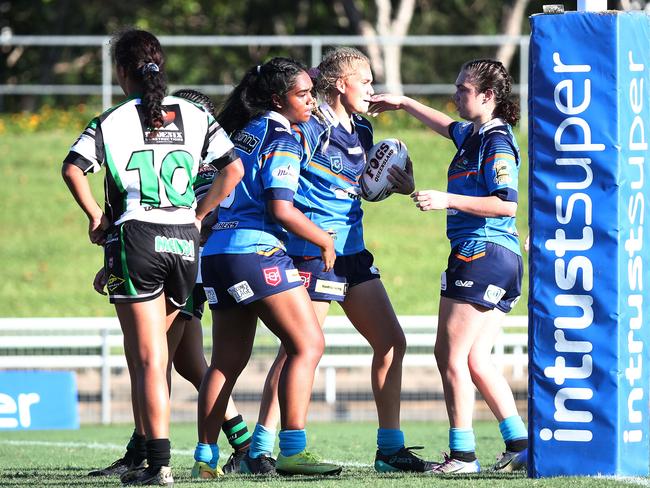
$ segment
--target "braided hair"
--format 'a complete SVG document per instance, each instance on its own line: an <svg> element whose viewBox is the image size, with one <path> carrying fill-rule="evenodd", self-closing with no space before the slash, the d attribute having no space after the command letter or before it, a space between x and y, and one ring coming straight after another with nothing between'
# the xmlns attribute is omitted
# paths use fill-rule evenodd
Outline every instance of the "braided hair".
<svg viewBox="0 0 650 488"><path fill-rule="evenodd" d="M511 96L512 85L513 81L505 67L501 62L491 59L479 59L465 62L460 70L465 72L471 82L476 88L479 93L483 93L490 88L494 92L495 100L495 108L493 116L501 118L514 127L519 120L519 105Z"/></svg>
<svg viewBox="0 0 650 488"><path fill-rule="evenodd" d="M171 95L177 97L185 99L201 106L209 112L212 116L216 118L215 115L216 110L212 100L209 96L197 90L185 88L174 91Z"/></svg>
<svg viewBox="0 0 650 488"><path fill-rule="evenodd" d="M110 43L112 54L116 64L124 69L130 79L142 86L142 106L144 110L144 123L149 128L158 128L163 126L162 109L162 104L167 88L165 75L163 70L164 60L164 54L158 39L152 34L146 31L129 28L114 35Z"/></svg>
<svg viewBox="0 0 650 488"><path fill-rule="evenodd" d="M228 97L216 118L220 125L225 129L229 135L241 129L252 119L265 113L270 110L274 110L273 95L284 98L295 85L300 74L306 71L306 67L298 61L289 58L275 57L264 64L252 67L244 76Z"/></svg>
<svg viewBox="0 0 650 488"><path fill-rule="evenodd" d="M316 69L310 71L314 84L315 91L319 97L330 103L332 102L332 97L335 92L337 80L350 74L357 68L358 64L364 62L370 64L369 58L356 48L348 47L338 47L326 53L326 54Z"/></svg>

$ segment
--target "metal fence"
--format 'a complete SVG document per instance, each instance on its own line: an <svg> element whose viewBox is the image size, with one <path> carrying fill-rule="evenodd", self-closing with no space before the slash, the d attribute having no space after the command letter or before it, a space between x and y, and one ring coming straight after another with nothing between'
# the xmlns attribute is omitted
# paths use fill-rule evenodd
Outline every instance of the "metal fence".
<svg viewBox="0 0 650 488"><path fill-rule="evenodd" d="M324 46L366 46L370 45L437 46L457 47L462 46L486 46L517 45L519 49L519 84L514 85L514 90L519 96L522 120L526 120L527 116L529 36L479 35L458 36L444 35L442 36L369 37L357 36L159 36L161 43L166 46L218 47L229 46L301 46L310 48L310 61L312 66L316 66L321 60ZM119 86L113 85L109 43L110 37L104 36L28 36L11 34L0 36L0 46L78 46L101 47L102 71L101 84L87 85L0 84L0 95L101 95L103 105L105 109L112 105L112 95L121 94ZM404 93L411 95L441 95L454 93L455 88L453 82L445 84L402 84ZM223 95L229 93L233 86L229 85L200 85L195 87L209 94ZM382 85L376 85L378 91L382 90Z"/></svg>

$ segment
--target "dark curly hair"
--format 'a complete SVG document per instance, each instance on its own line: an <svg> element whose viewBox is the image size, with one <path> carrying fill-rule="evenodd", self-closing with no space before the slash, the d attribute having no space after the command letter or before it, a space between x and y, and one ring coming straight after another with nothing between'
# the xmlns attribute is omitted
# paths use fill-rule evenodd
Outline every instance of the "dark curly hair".
<svg viewBox="0 0 650 488"><path fill-rule="evenodd" d="M125 69L130 79L141 84L142 88L142 104L145 115L144 120L146 126L152 129L162 127L163 123L162 114L162 102L165 96L167 88L166 79L163 69L164 63L164 54L158 39L152 34L146 31L128 28L115 34L110 42L112 54L116 64Z"/></svg>
<svg viewBox="0 0 650 488"><path fill-rule="evenodd" d="M289 58L275 57L264 64L253 67L249 70L228 97L216 118L229 135L241 129L252 119L274 108L272 96L276 95L282 98L295 86L297 78L302 72L306 72L306 67L298 61Z"/></svg>
<svg viewBox="0 0 650 488"><path fill-rule="evenodd" d="M184 88L175 91L170 95L182 98L202 106L214 117L216 118L215 113L215 107L211 98L207 95L197 90Z"/></svg>
<svg viewBox="0 0 650 488"><path fill-rule="evenodd" d="M478 59L464 63L461 70L465 72L472 84L476 87L478 92L482 93L489 89L493 90L495 97L495 109L493 115L502 119L512 126L515 126L519 120L520 115L520 111L518 103L512 99L511 93L513 81L506 68L501 62L491 59Z"/></svg>

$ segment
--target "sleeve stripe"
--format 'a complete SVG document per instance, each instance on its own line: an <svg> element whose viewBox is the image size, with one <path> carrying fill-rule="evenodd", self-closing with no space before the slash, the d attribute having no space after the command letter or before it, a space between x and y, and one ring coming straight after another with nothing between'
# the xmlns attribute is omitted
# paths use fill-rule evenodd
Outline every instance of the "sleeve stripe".
<svg viewBox="0 0 650 488"><path fill-rule="evenodd" d="M261 156L261 163L262 165L269 159L276 157L288 157L295 160L300 161L301 158L296 154L291 152L285 151L276 151L266 154Z"/></svg>
<svg viewBox="0 0 650 488"><path fill-rule="evenodd" d="M502 159L512 161L514 162L516 160L515 156L511 153L496 153L489 157L484 161L484 165L496 159Z"/></svg>
<svg viewBox="0 0 650 488"><path fill-rule="evenodd" d="M448 177L448 181L450 181L463 177L475 175L477 174L477 171L467 171L465 172L457 173Z"/></svg>

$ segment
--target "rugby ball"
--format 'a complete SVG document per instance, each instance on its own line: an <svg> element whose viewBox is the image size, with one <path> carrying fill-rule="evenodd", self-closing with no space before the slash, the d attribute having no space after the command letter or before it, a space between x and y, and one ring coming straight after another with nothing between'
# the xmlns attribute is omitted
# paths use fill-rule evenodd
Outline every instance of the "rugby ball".
<svg viewBox="0 0 650 488"><path fill-rule="evenodd" d="M392 185L388 179L388 168L394 165L402 169L405 169L408 152L404 143L394 138L389 138L379 142L372 147L367 154L367 160L362 174L360 180L361 194L365 200L374 202L382 200L388 197L391 193Z"/></svg>

